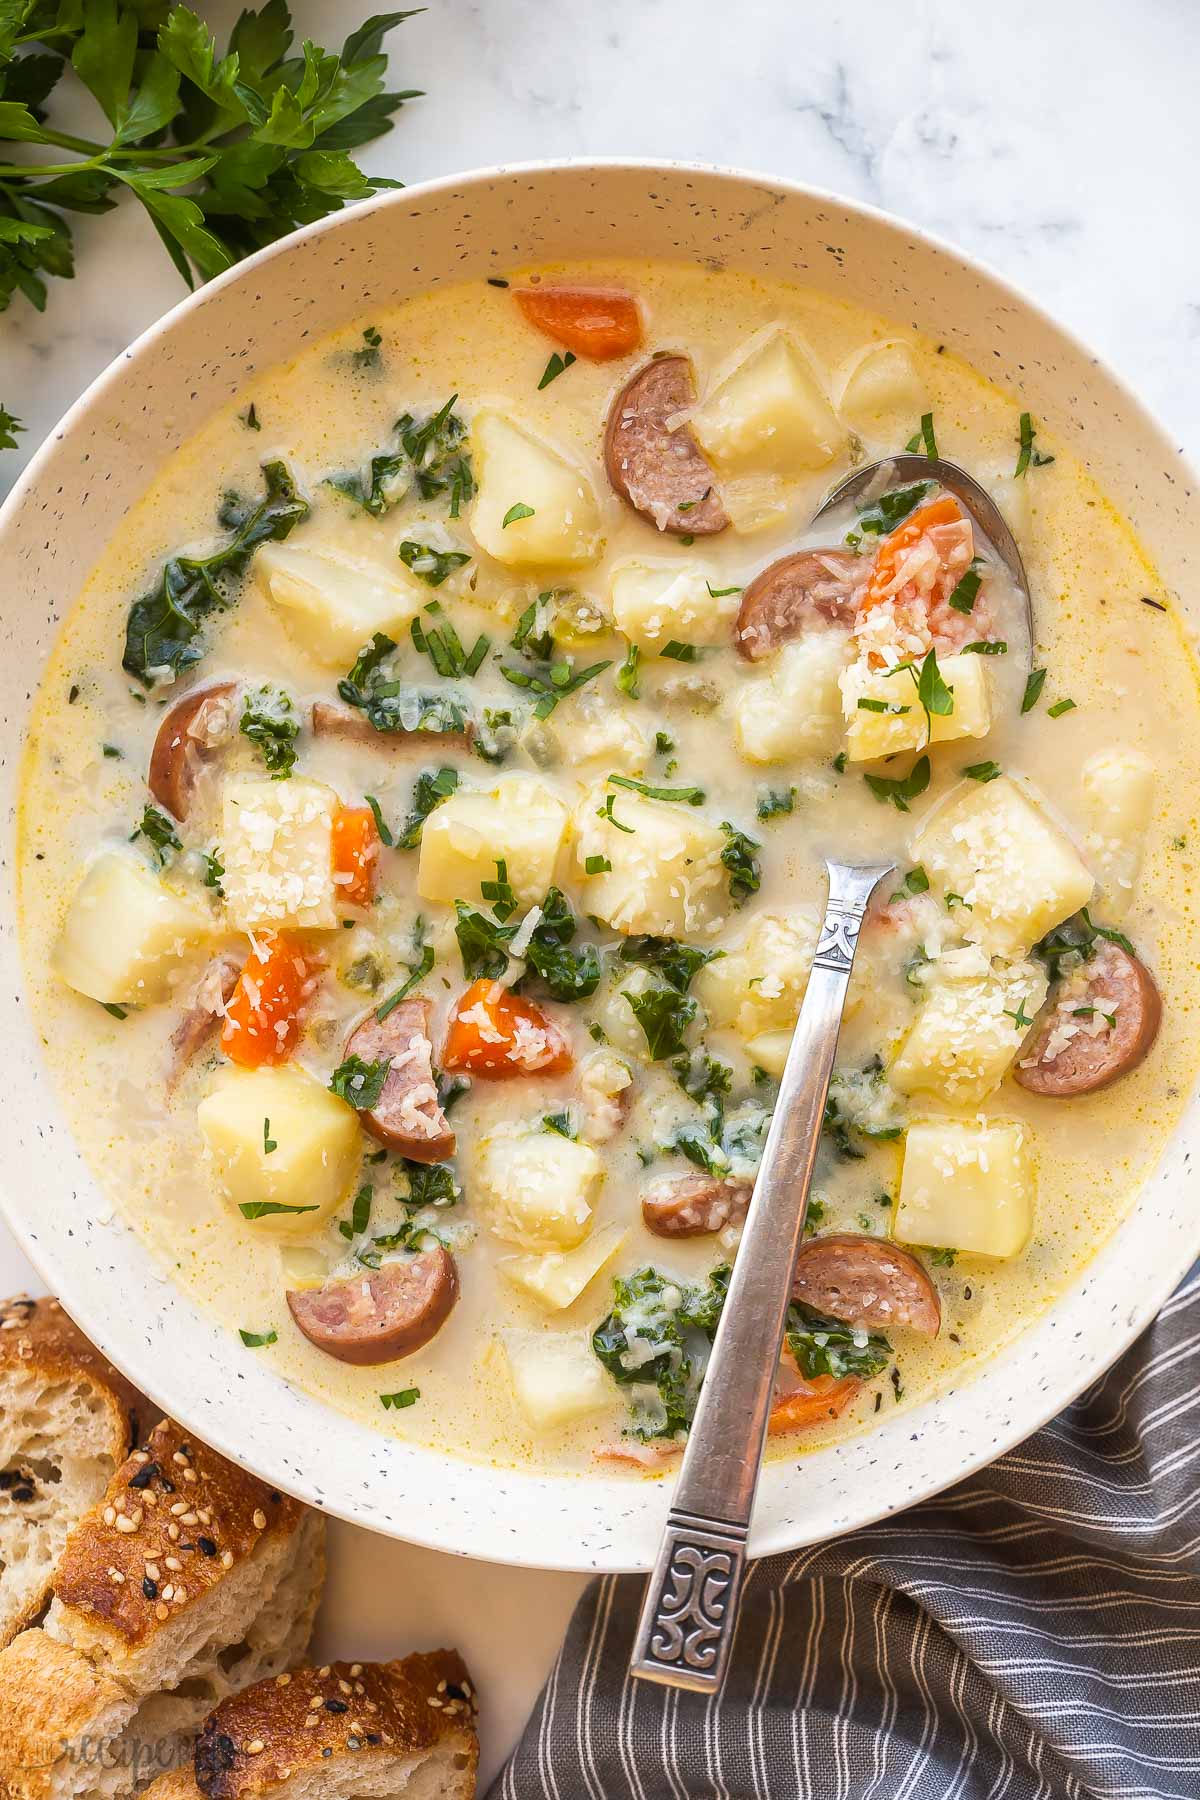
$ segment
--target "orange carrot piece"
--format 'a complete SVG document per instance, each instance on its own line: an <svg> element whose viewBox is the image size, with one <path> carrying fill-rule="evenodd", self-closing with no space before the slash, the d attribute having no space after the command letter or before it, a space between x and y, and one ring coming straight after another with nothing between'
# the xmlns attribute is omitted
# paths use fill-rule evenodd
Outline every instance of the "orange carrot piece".
<svg viewBox="0 0 1200 1800"><path fill-rule="evenodd" d="M264 934L256 939L227 1006L220 1046L231 1060L246 1068L282 1063L291 1056L299 1037L301 1016L316 964L302 948L284 934Z"/></svg>
<svg viewBox="0 0 1200 1800"><path fill-rule="evenodd" d="M528 322L556 343L591 361L607 361L636 350L642 339L642 320L635 297L621 290L568 286L540 286L514 290L514 296Z"/></svg>
<svg viewBox="0 0 1200 1800"><path fill-rule="evenodd" d="M332 864L338 896L347 904L361 907L369 905L374 897L381 841L373 813L369 807L341 807L334 813L332 831Z"/></svg>
<svg viewBox="0 0 1200 1800"><path fill-rule="evenodd" d="M450 1018L441 1063L446 1070L462 1071L487 1078L500 1079L529 1073L556 1074L567 1071L574 1063L569 1046L562 1032L538 1007L505 989L500 983L485 978L473 982L460 997Z"/></svg>

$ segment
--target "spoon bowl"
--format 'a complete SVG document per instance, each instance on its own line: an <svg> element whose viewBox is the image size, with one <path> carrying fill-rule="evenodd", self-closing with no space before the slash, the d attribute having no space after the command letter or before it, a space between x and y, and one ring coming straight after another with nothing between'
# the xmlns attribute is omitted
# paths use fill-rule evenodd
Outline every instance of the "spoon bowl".
<svg viewBox="0 0 1200 1800"><path fill-rule="evenodd" d="M1024 600L1029 654L1032 660L1034 641L1034 622L1030 587L1023 560L1012 532L991 496L960 466L946 460L912 453L903 453L865 465L853 471L832 490L814 515L814 524L852 501L871 500L892 487L920 481L935 482L957 498L1007 567Z"/></svg>

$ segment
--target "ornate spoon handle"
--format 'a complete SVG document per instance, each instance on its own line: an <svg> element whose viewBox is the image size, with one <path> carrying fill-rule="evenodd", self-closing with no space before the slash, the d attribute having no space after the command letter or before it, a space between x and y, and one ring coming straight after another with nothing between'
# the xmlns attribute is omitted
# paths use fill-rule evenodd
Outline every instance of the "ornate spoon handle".
<svg viewBox="0 0 1200 1800"><path fill-rule="evenodd" d="M735 1628L748 1534L792 1284L851 969L862 919L876 885L894 864L858 868L827 862L829 889L827 909L732 1276L657 1561L648 1582L630 1672L645 1679L707 1693L719 1689Z"/></svg>

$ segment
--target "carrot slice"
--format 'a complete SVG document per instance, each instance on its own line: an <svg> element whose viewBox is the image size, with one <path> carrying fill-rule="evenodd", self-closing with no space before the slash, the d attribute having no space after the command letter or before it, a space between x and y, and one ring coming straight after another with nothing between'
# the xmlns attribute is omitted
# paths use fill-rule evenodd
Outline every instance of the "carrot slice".
<svg viewBox="0 0 1200 1800"><path fill-rule="evenodd" d="M839 1417L862 1386L860 1378L850 1375L838 1378L823 1374L775 1400L769 1418L768 1435L777 1435L818 1423L826 1419Z"/></svg>
<svg viewBox="0 0 1200 1800"><path fill-rule="evenodd" d="M607 361L637 349L642 337L642 320L635 297L621 290L570 286L540 287L514 290L514 296L528 322L553 341L589 360Z"/></svg>
<svg viewBox="0 0 1200 1800"><path fill-rule="evenodd" d="M473 983L461 995L450 1018L442 1059L443 1068L495 1079L507 1078L527 1073L554 1074L565 1072L574 1064L569 1045L558 1027L536 1006L505 989L500 983L484 978Z"/></svg>
<svg viewBox="0 0 1200 1800"><path fill-rule="evenodd" d="M265 934L252 942L251 952L229 1000L220 1043L228 1058L246 1068L284 1062L290 1057L298 1040L303 1006L309 994L316 964L293 940L282 934Z"/></svg>
<svg viewBox="0 0 1200 1800"><path fill-rule="evenodd" d="M865 612L885 600L903 557L931 527L957 522L963 516L958 502L949 495L943 495L919 507L880 543L871 576L860 605L860 612Z"/></svg>
<svg viewBox="0 0 1200 1800"><path fill-rule="evenodd" d="M332 863L334 879L340 898L350 905L368 906L374 898L381 841L373 812L367 807L341 807L334 814L332 828Z"/></svg>

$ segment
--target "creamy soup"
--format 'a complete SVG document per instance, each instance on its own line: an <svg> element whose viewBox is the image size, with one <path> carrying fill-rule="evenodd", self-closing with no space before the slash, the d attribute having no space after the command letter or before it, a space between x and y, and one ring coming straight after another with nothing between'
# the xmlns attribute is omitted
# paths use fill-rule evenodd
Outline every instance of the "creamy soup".
<svg viewBox="0 0 1200 1800"><path fill-rule="evenodd" d="M1197 1066L1193 881L1200 738L1195 672L1169 600L1126 523L1021 403L918 334L804 289L668 265L595 265L459 285L370 317L260 378L174 457L108 546L60 636L37 697L25 768L20 878L26 964L35 1013L70 1119L101 1184L178 1280L284 1377L383 1431L482 1459L557 1469L667 1467L686 1437L813 952L824 892L823 858L895 862L861 937L778 1381L772 1444L789 1457L932 1393L1010 1339L1068 1284L1126 1211L1176 1121ZM817 506L850 469L905 449L961 463L997 501L1024 554L1034 611L976 520L932 479L888 480L814 526Z"/></svg>

